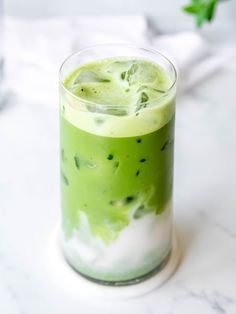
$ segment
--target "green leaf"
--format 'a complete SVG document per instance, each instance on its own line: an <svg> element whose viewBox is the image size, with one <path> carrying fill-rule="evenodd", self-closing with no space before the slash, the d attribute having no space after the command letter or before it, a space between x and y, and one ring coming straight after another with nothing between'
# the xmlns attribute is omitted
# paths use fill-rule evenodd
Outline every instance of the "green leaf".
<svg viewBox="0 0 236 314"><path fill-rule="evenodd" d="M196 23L198 27L201 27L205 20L207 20L206 14L205 10L201 10L203 11L200 11L196 17Z"/></svg>
<svg viewBox="0 0 236 314"><path fill-rule="evenodd" d="M182 9L185 13L195 16L196 24L199 28L200 27L206 22L211 22L214 18L217 6L221 0L192 0L190 4L184 6Z"/></svg>
<svg viewBox="0 0 236 314"><path fill-rule="evenodd" d="M184 7L183 8L184 12L192 14L198 13L199 9L198 6L194 5L188 5Z"/></svg>
<svg viewBox="0 0 236 314"><path fill-rule="evenodd" d="M213 18L215 13L217 2L217 0L212 0L207 9L207 18L209 22L212 21Z"/></svg>

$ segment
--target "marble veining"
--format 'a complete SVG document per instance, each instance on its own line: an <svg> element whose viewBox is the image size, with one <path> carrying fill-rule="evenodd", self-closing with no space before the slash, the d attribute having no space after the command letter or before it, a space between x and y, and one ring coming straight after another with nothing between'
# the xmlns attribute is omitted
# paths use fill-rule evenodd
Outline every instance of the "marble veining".
<svg viewBox="0 0 236 314"><path fill-rule="evenodd" d="M207 213L200 210L199 211L199 215L203 220L207 220L208 224L209 224L214 227L219 229L221 231L226 235L233 239L236 238L236 230L233 230L228 226L214 219L214 217L208 216Z"/></svg>
<svg viewBox="0 0 236 314"><path fill-rule="evenodd" d="M186 287L183 287L183 292L181 296L173 298L171 308L169 314L179 313L179 309L182 308L183 303L190 303L193 307L192 311L194 312L196 310L200 312L200 308L203 309L205 308L206 313L223 314L228 313L229 308L235 305L235 299L232 298L218 292L218 291L214 290L210 292L207 292L204 290L195 291Z"/></svg>

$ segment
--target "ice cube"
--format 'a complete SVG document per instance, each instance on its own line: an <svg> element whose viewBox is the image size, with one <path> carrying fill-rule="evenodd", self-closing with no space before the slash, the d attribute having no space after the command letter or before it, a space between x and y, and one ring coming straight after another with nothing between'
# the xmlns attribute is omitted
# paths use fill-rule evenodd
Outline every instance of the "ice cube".
<svg viewBox="0 0 236 314"><path fill-rule="evenodd" d="M89 160L88 160L86 161L85 162L85 166L88 168L93 169L97 167L97 165L93 162Z"/></svg>
<svg viewBox="0 0 236 314"><path fill-rule="evenodd" d="M139 93L140 92L148 92L153 94L154 91L154 93L158 93L162 94L166 92L166 91L160 88L161 89L157 88L154 88L147 85L142 85L142 86L138 88L137 92Z"/></svg>
<svg viewBox="0 0 236 314"><path fill-rule="evenodd" d="M89 83L109 83L110 81L111 80L107 78L102 75L99 75L99 74L95 72L90 70L86 70L79 73L79 74L76 78L74 82L74 84Z"/></svg>
<svg viewBox="0 0 236 314"><path fill-rule="evenodd" d="M110 201L110 205L118 207L122 207L128 205L136 200L136 197L132 195L126 197L125 198L116 200L112 200Z"/></svg>
<svg viewBox="0 0 236 314"><path fill-rule="evenodd" d="M138 206L134 213L133 217L135 218L133 219L139 219L143 217L144 215L149 214L152 210L152 209L144 205L139 205L141 206Z"/></svg>
<svg viewBox="0 0 236 314"><path fill-rule="evenodd" d="M121 80L127 81L129 85L132 85L136 83L148 84L152 83L157 79L158 75L157 67L149 63L144 61L137 60L135 61L127 62L128 69L127 67L127 69L120 72L120 76Z"/></svg>
<svg viewBox="0 0 236 314"><path fill-rule="evenodd" d="M123 116L127 115L127 110L120 108L110 108L106 109L104 113L106 113L110 115L119 116Z"/></svg>
<svg viewBox="0 0 236 314"><path fill-rule="evenodd" d="M86 104L86 107L89 112L96 112L97 111L97 107L96 104L91 104L93 103L89 104Z"/></svg>
<svg viewBox="0 0 236 314"><path fill-rule="evenodd" d="M141 83L147 83L149 84L154 82L158 77L158 70L156 66L150 63L146 62L140 62L138 65L138 70L136 74L136 79Z"/></svg>
<svg viewBox="0 0 236 314"><path fill-rule="evenodd" d="M126 73L125 78L128 82L130 84L134 83L136 80L136 73L138 72L139 68L138 64L137 63L133 63Z"/></svg>
<svg viewBox="0 0 236 314"><path fill-rule="evenodd" d="M133 60L121 60L119 61L114 61L108 64L108 66L106 68L106 72L109 73L119 73L126 72L134 62Z"/></svg>
<svg viewBox="0 0 236 314"><path fill-rule="evenodd" d="M143 103L141 104L146 103L147 103L147 102L149 99L149 97L147 93L146 92L142 92L140 96L140 103Z"/></svg>
<svg viewBox="0 0 236 314"><path fill-rule="evenodd" d="M137 104L136 112L142 109L147 107L149 99L149 97L147 93L143 91L142 91L139 96L139 98Z"/></svg>
<svg viewBox="0 0 236 314"><path fill-rule="evenodd" d="M106 71L107 73L116 77L122 81L123 81L127 82L130 78L132 74L134 69L133 65L136 64L135 60L119 60L121 61L116 61L112 62L107 66Z"/></svg>

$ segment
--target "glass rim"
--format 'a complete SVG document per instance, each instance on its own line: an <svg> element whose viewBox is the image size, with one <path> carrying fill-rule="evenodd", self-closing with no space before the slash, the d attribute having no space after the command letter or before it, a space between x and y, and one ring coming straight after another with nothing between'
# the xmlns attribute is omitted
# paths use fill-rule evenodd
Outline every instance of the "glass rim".
<svg viewBox="0 0 236 314"><path fill-rule="evenodd" d="M67 94L81 103L98 107L107 108L129 108L134 106L132 105L124 105L120 104L114 105L105 104L88 100L74 94L64 85L64 79L66 79L62 77L62 71L67 62L72 58L81 54L87 51L98 48L107 47L116 47L116 46L129 48L132 49L136 49L147 53L151 53L153 55L159 56L165 60L171 67L173 71L174 75L173 77L173 81L171 85L157 100L159 102L165 97L173 90L176 85L177 79L178 77L176 68L172 61L162 53L155 49L138 46L133 44L119 43L109 43L107 44L97 44L88 46L80 49L76 52L70 54L62 63L59 69L59 85ZM147 101L142 104L149 103ZM119 57L126 57L126 55L122 55L124 56Z"/></svg>

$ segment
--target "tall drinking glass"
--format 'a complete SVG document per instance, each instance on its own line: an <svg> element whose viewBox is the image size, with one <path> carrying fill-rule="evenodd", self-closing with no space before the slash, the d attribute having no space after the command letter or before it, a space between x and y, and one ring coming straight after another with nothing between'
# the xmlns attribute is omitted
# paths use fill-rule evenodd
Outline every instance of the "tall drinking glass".
<svg viewBox="0 0 236 314"><path fill-rule="evenodd" d="M176 71L171 62L158 52L126 45L101 45L82 50L66 59L60 70L60 107L61 129L61 196L62 218L62 246L65 258L74 269L89 279L103 284L114 285L125 285L139 282L162 270L168 261L172 251L172 204L174 125L176 84Z"/></svg>

